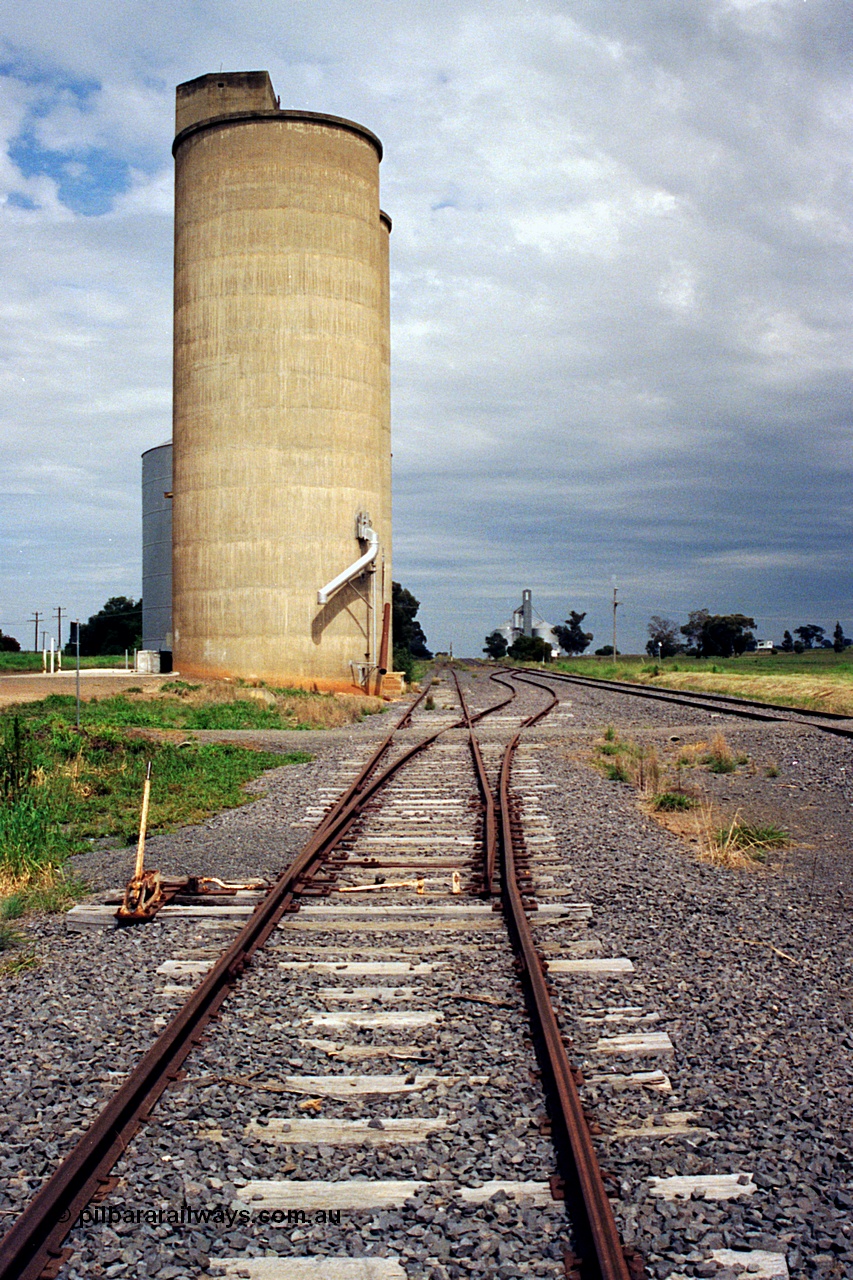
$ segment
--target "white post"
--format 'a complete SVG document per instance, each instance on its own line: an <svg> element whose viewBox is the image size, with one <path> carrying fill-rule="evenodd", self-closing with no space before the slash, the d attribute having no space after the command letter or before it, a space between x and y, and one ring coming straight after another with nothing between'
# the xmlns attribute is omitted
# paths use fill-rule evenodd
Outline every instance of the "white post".
<svg viewBox="0 0 853 1280"><path fill-rule="evenodd" d="M42 643L42 653L43 669L43 673L47 673L47 655L45 639L43 636Z"/></svg>
<svg viewBox="0 0 853 1280"><path fill-rule="evenodd" d="M58 641L57 646L57 669L60 674L62 671L62 651Z"/></svg>
<svg viewBox="0 0 853 1280"><path fill-rule="evenodd" d="M125 670L127 671L129 670L128 659L128 651L126 648L125 653Z"/></svg>
<svg viewBox="0 0 853 1280"><path fill-rule="evenodd" d="M55 659L54 638L51 636L50 647L50 674L55 674Z"/></svg>

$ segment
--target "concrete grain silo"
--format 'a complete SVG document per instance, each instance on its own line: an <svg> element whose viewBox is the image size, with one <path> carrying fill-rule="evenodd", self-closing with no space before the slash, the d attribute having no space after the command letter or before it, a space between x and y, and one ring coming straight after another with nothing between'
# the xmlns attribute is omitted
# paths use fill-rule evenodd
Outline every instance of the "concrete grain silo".
<svg viewBox="0 0 853 1280"><path fill-rule="evenodd" d="M172 445L170 441L143 452L142 458L142 586L143 600L142 623L142 650L147 651L170 651L172 646L171 599L172 560Z"/></svg>
<svg viewBox="0 0 853 1280"><path fill-rule="evenodd" d="M354 669L378 664L384 603L391 600L391 540L388 249L390 222L379 208L380 141L366 129L345 119L279 107L267 72L206 75L178 87L176 124L173 549L173 643L175 667L186 675L239 677L331 689L352 687Z"/></svg>

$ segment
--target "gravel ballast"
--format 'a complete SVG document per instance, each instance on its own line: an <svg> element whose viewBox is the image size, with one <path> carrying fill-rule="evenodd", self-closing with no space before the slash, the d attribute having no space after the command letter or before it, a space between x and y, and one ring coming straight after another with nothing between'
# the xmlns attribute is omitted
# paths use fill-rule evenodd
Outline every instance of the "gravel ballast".
<svg viewBox="0 0 853 1280"><path fill-rule="evenodd" d="M785 1257L791 1277L853 1277L850 1123L853 1095L850 981L851 746L804 726L749 724L727 716L574 687L559 687L560 709L523 735L515 776L540 902L588 901L595 911L589 926L536 925L545 955L596 954L630 958L633 973L556 980L564 1029L587 1080L584 1094L623 1237L642 1251L652 1276L732 1276L750 1250ZM280 933L233 993L209 1042L188 1059L187 1080L169 1092L124 1159L116 1203L236 1205L243 1185L261 1179L409 1178L434 1184L402 1207L280 1228L95 1225L75 1232L68 1276L147 1274L170 1280L207 1273L213 1257L311 1253L400 1257L409 1277L558 1275L566 1230L562 1207L520 1205L500 1194L481 1209L453 1205L451 1187L496 1178L539 1181L553 1171L553 1157L532 1121L542 1108L511 959L491 930L465 937L402 931L360 934L352 948L440 960L444 975L418 979L417 998L392 1007L453 1009L452 1022L411 1033L415 1064L378 1056L356 1065L294 1040L293 988L278 967L294 948ZM233 934L199 922L172 921L136 931L71 933L54 917L27 926L42 965L5 982L0 992L0 1024L4 1029L3 1210L21 1208L154 1036L164 1004L162 961L214 955ZM246 878L278 872L301 845L327 795L341 788L391 724L385 715L348 730L285 736L317 754L314 763L277 769L256 783L265 798L194 828L150 840L151 862L166 871ZM732 749L750 759L733 774L702 777L716 804L789 828L797 841L765 866L734 872L699 861L696 850L640 812L632 787L607 780L587 760L608 723L622 736L666 747L723 732ZM318 1146L299 1151L244 1135L249 1123L282 1114L282 1095L257 1086L285 1075L408 1073L427 1070L464 1079L392 1098L322 1101L322 1118L454 1116L454 1128L410 1149ZM731 1173L757 1188L739 1200L655 1199L651 1178ZM493 776L502 744L545 696L528 686L514 703L477 727ZM602 1038L634 1030L667 1032L673 1053L607 1056L596 1049ZM95 887L116 887L128 871L133 851L98 848L77 861ZM673 1085L667 1094L605 1078L662 1067ZM447 683L403 740L453 716ZM321 1009L329 976L301 976L299 1002ZM470 684L472 710L499 701L504 692L479 677ZM299 936L300 958L319 959L334 936L315 932ZM688 1134L648 1134L673 1114L689 1113ZM377 1047L396 1038L380 1030L362 1033L361 1043ZM485 1097L463 1077L485 1072L493 1082ZM464 997L480 991L499 1005L465 1008ZM463 752L464 734L454 730L441 740ZM617 1137L616 1129L642 1129L638 1137Z"/></svg>

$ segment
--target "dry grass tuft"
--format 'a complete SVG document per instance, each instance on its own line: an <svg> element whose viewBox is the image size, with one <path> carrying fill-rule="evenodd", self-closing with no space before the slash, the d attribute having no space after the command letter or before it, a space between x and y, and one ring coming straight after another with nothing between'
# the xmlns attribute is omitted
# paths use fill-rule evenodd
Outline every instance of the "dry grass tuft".
<svg viewBox="0 0 853 1280"><path fill-rule="evenodd" d="M294 727L313 729L340 728L358 722L365 716L381 712L386 704L379 698L367 695L340 693L321 693L298 689L269 687L257 682L247 684L221 680L190 682L175 680L166 682L155 692L147 696L154 701L179 700L184 706L201 709L223 704L250 703L275 712Z"/></svg>
<svg viewBox="0 0 853 1280"><path fill-rule="evenodd" d="M641 809L661 826L696 847L700 859L728 869L752 869L765 861L769 850L781 848L790 843L787 831L771 824L759 825L742 820L738 812L732 819L721 816L701 793L684 788L681 771L705 766L712 773L729 773L748 761L748 757L735 755L721 733L717 732L710 741L679 745L675 753L661 759L655 746L639 744L619 737L611 725L595 745L592 761L609 779L629 783L636 789Z"/></svg>

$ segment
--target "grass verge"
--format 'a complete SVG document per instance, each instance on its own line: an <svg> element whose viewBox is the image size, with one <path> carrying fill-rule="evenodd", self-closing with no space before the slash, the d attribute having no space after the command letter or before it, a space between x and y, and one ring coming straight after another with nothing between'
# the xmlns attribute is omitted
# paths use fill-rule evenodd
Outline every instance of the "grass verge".
<svg viewBox="0 0 853 1280"><path fill-rule="evenodd" d="M611 658L582 657L554 662L554 670L608 680L617 680L677 690L706 692L758 700L809 710L824 710L853 716L853 653L849 649L838 655L832 650L819 649L798 654L745 654L738 658L694 659L683 655L655 662L645 657L627 655L615 661Z"/></svg>
<svg viewBox="0 0 853 1280"><path fill-rule="evenodd" d="M69 870L69 859L89 849L94 840L110 836L128 844L136 838L143 782L148 761L153 762L149 830L157 831L200 822L215 812L248 803L245 784L272 767L311 761L311 754L301 751L278 755L236 745L144 741L123 728L97 723L84 724L79 735L70 723L74 711L61 705L70 700L50 698L41 707L28 705L26 718L0 715L0 919L13 919L32 911L61 910L81 895L82 883Z"/></svg>
<svg viewBox="0 0 853 1280"><path fill-rule="evenodd" d="M320 694L305 690L242 686L227 682L195 684L177 680L165 682L157 692L144 694L132 688L110 697L90 699L81 703L81 725L87 727L176 729L183 730L305 730L344 727L383 710L386 704L376 698L354 695ZM74 696L53 694L39 702L17 704L13 712L23 720L50 718L73 724L76 714L76 702Z"/></svg>

